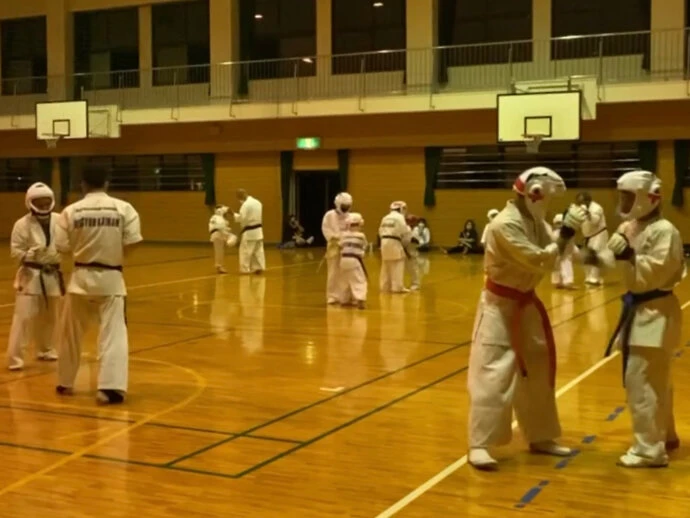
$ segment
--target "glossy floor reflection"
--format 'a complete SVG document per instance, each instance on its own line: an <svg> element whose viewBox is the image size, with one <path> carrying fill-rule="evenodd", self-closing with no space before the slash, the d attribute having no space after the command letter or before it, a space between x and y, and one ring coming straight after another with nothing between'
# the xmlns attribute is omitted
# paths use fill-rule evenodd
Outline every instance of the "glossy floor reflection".
<svg viewBox="0 0 690 518"><path fill-rule="evenodd" d="M136 251L126 269L131 350L131 390L126 406L102 409L94 405L95 372L93 331L73 399L54 396L54 366L28 361L24 373L0 372L0 446L4 468L0 473L0 517L35 518L49 509L52 518L121 517L375 517L466 453L466 370L475 306L482 283L480 258L433 255L425 259L422 292L401 296L379 296L377 288L378 258L369 256L370 298L368 311L324 307L325 270L318 270L322 252L268 251L268 270L264 277L214 276L208 246L148 246ZM582 379L558 398L566 442L582 452L560 467L554 459L527 455L519 437L499 455L506 460L500 473L479 474L464 466L401 510L399 516L419 517L600 516L687 517L690 445L675 453L670 469L632 472L615 467L615 460L628 444L629 427L618 361L614 360ZM558 385L562 388L601 360L608 336L618 316L621 287L614 274L605 288L555 293L545 284L540 291L552 317L559 353ZM676 359L677 413L680 438L690 437L685 392L690 389L690 349L683 348ZM12 313L12 264L0 264L0 316L5 343ZM677 291L682 301L690 300L690 290L684 285ZM536 496L522 508L516 507L527 494ZM230 256L227 263L234 271L236 256Z"/></svg>

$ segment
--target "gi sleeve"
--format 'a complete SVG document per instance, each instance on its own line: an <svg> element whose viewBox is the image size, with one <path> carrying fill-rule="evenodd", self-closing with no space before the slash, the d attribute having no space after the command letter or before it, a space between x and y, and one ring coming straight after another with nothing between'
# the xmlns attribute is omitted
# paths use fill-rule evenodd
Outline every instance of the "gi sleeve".
<svg viewBox="0 0 690 518"><path fill-rule="evenodd" d="M675 229L660 228L652 230L647 240L639 248L647 251L643 253L635 253L634 262L624 264L624 272L627 285L631 291L639 293L659 289L668 289L671 282L676 273L682 270L684 266L683 248L680 234Z"/></svg>
<svg viewBox="0 0 690 518"><path fill-rule="evenodd" d="M333 213L329 211L324 216L322 223L322 233L327 242L334 240L339 238L339 230L337 226L333 220Z"/></svg>
<svg viewBox="0 0 690 518"><path fill-rule="evenodd" d="M131 204L127 204L124 206L123 217L123 246L131 246L144 240L141 234L140 216Z"/></svg>
<svg viewBox="0 0 690 518"><path fill-rule="evenodd" d="M517 222L510 221L504 222L499 225L492 225L490 231L494 234L497 244L502 250L502 254L505 254L505 258L509 258L527 270L534 272L543 273L552 271L555 265L557 258L557 254L548 252L547 249L539 247L529 240L523 227Z"/></svg>
<svg viewBox="0 0 690 518"><path fill-rule="evenodd" d="M10 247L10 253L11 257L20 263L25 260L32 261L35 250L30 249L29 242L27 238L26 227L24 224L24 220L20 220L15 223L11 234Z"/></svg>
<svg viewBox="0 0 690 518"><path fill-rule="evenodd" d="M66 209L58 216L55 228L54 243L57 251L62 254L69 254L72 250L72 246L69 238L72 228L72 222L71 215L68 209Z"/></svg>

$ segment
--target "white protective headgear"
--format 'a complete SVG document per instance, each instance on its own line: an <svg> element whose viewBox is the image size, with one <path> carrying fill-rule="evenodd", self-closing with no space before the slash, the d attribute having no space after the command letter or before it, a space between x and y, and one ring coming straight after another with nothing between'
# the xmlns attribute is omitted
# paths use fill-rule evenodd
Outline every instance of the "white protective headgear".
<svg viewBox="0 0 690 518"><path fill-rule="evenodd" d="M51 188L45 184L40 182L39 183L35 183L29 187L26 193L25 200L26 208L34 214L44 216L50 214L53 210L55 206L55 201L54 194ZM33 201L39 198L50 198L52 201L49 208L44 210L40 210L33 205Z"/></svg>
<svg viewBox="0 0 690 518"><path fill-rule="evenodd" d="M390 208L391 211L396 211L400 212L404 214L407 210L407 207L406 202L402 201L396 201L391 203Z"/></svg>
<svg viewBox="0 0 690 518"><path fill-rule="evenodd" d="M563 220L564 220L563 214L559 213L554 216L552 223L555 226L560 226L563 224Z"/></svg>
<svg viewBox="0 0 690 518"><path fill-rule="evenodd" d="M229 210L230 209L226 206L222 205L218 205L215 209L215 214L220 216L224 216Z"/></svg>
<svg viewBox="0 0 690 518"><path fill-rule="evenodd" d="M499 213L500 212L496 209L492 209L488 211L487 216L488 220L490 221L494 219Z"/></svg>
<svg viewBox="0 0 690 518"><path fill-rule="evenodd" d="M337 211L341 213L346 212L352 206L353 202L353 198L349 193L345 192L341 192L335 197L334 204ZM341 208L345 206L349 208L346 211Z"/></svg>
<svg viewBox="0 0 690 518"><path fill-rule="evenodd" d="M516 180L513 186L513 191L524 198L526 203L527 208L534 218L538 220L543 220L549 203L551 198L555 196L563 195L566 189L564 181L557 173L550 169L545 167L534 167L523 172Z"/></svg>
<svg viewBox="0 0 690 518"><path fill-rule="evenodd" d="M617 181L617 190L635 193L635 199L632 207L629 212L623 213L619 204L618 211L621 217L626 220L631 220L643 218L648 215L658 207L661 201L661 181L652 173L648 171L634 171L623 174Z"/></svg>
<svg viewBox="0 0 690 518"><path fill-rule="evenodd" d="M355 226L361 226L365 223L364 222L362 215L358 213L349 213L347 219L347 221L348 225Z"/></svg>

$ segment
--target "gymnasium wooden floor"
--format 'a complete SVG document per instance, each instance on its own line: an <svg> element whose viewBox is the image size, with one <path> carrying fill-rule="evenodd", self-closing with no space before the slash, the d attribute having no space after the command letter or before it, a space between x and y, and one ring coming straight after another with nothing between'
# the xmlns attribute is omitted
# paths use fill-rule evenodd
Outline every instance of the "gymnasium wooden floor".
<svg viewBox="0 0 690 518"><path fill-rule="evenodd" d="M552 516L557 517L688 517L690 513L690 401L684 397L690 390L690 349L680 348L675 360L676 412L681 440L687 439L666 470L625 471L614 464L629 443L630 427L622 390L619 358L601 361L606 342L618 315L621 286L613 274L606 288L553 293L546 284L541 291L553 320L559 352L558 398L565 442L581 452L565 461L527 454L519 436L501 452L502 470L492 474L478 473L465 466L467 401L466 374L474 309L482 281L480 258L431 256L421 292L404 296L379 296L376 286L378 259L370 256L370 310L361 311L324 307L325 271L316 272L322 252L267 252L269 268L264 277L214 276L208 246L148 246L136 251L125 270L130 289L128 308L131 349L130 397L123 407L102 409L96 406L93 332L74 397L65 399L54 395L54 366L29 361L24 373L0 372L0 516L12 518L235 517L387 517L452 517ZM12 313L11 263L1 264L0 318L5 343ZM682 303L690 299L687 282L677 290ZM232 272L237 268L234 254L227 259ZM412 492L413 497L391 507Z"/></svg>

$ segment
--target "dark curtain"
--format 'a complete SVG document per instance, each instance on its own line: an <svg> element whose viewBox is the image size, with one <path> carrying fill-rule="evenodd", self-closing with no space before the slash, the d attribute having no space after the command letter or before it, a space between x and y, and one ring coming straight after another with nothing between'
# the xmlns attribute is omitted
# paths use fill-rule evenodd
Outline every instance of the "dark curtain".
<svg viewBox="0 0 690 518"><path fill-rule="evenodd" d="M243 97L249 95L249 66L246 62L252 59L252 47L254 40L254 27L255 21L254 16L256 12L256 0L240 0L239 21L239 31L240 61L239 70L234 70L233 73L239 73L238 96Z"/></svg>
<svg viewBox="0 0 690 518"><path fill-rule="evenodd" d="M70 160L69 158L60 158L59 161L60 185L61 189L60 196L60 206L65 207L69 202L69 194L71 189Z"/></svg>
<svg viewBox="0 0 690 518"><path fill-rule="evenodd" d="M641 141L638 145L638 151L640 159L640 167L644 170L654 172L656 172L658 167L657 160L657 141Z"/></svg>
<svg viewBox="0 0 690 518"><path fill-rule="evenodd" d="M425 180L424 203L425 207L434 207L436 204L435 191L438 174L440 169L442 149L435 147L427 147L425 150Z"/></svg>
<svg viewBox="0 0 690 518"><path fill-rule="evenodd" d="M337 150L338 172L340 184L340 192L346 192L348 187L349 165L349 149Z"/></svg>
<svg viewBox="0 0 690 518"><path fill-rule="evenodd" d="M437 80L439 85L446 85L448 82L448 68L451 49L445 49L443 47L452 45L457 6L457 0L439 0L438 9L438 41L441 48L436 50L435 58L437 63Z"/></svg>
<svg viewBox="0 0 690 518"><path fill-rule="evenodd" d="M676 207L683 207L684 203L684 187L685 179L688 173L690 146L690 141L686 140L678 140L674 142L675 166L675 182L672 197L672 204Z"/></svg>
<svg viewBox="0 0 690 518"><path fill-rule="evenodd" d="M52 187L52 174L53 162L52 158L40 158L39 161L39 181L47 185Z"/></svg>
<svg viewBox="0 0 690 518"><path fill-rule="evenodd" d="M216 206L215 176L215 154L204 154L201 158L202 171L204 176L205 198L205 205L210 206Z"/></svg>
<svg viewBox="0 0 690 518"><path fill-rule="evenodd" d="M281 183L282 211L283 216L282 221L283 235L282 242L289 241L290 237L287 233L287 227L289 207L290 186L293 174L294 154L292 151L282 151L280 157Z"/></svg>

